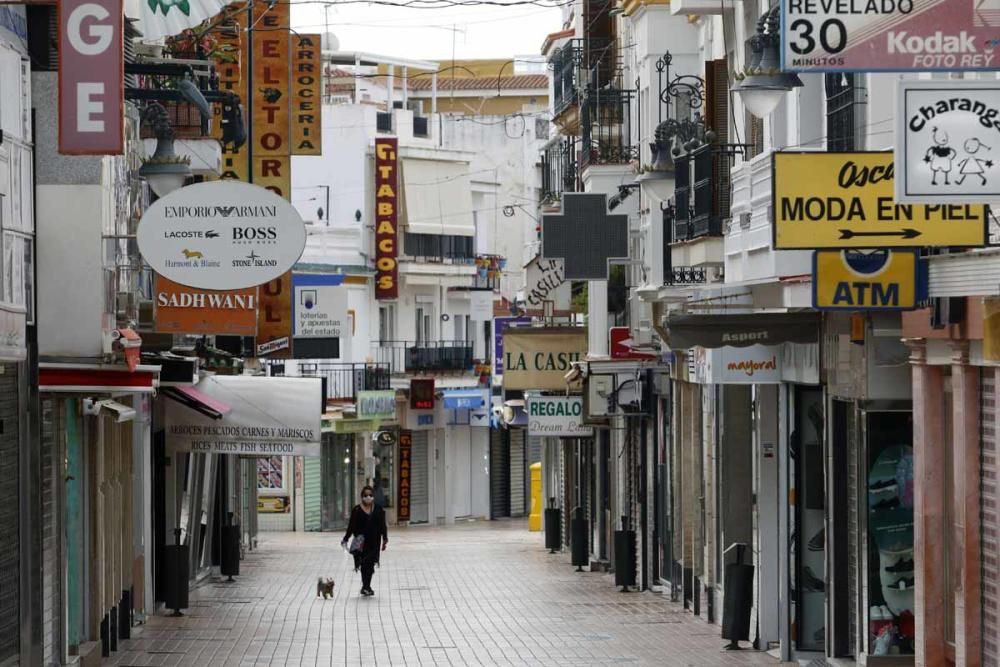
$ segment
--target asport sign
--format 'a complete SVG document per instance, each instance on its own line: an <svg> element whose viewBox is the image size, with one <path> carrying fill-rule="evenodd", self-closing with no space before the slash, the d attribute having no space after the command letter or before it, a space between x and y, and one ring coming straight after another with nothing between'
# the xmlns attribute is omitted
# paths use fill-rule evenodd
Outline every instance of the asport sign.
<svg viewBox="0 0 1000 667"><path fill-rule="evenodd" d="M578 396L567 397L529 396L527 402L528 432L529 436L570 437L589 437L593 435L592 428L583 424L584 419L583 398Z"/></svg>
<svg viewBox="0 0 1000 667"><path fill-rule="evenodd" d="M838 71L989 70L998 68L996 47L1000 38L1000 4L994 0L783 0L782 5L782 65L784 70L807 72Z"/></svg>
<svg viewBox="0 0 1000 667"><path fill-rule="evenodd" d="M390 300L398 298L398 166L397 162L398 138L376 138L375 143L375 205L376 243L375 260L376 264L375 285L376 300Z"/></svg>
<svg viewBox="0 0 1000 667"><path fill-rule="evenodd" d="M236 181L218 181L195 184L182 188L156 201L141 218L137 234L137 240L141 254L155 272L183 285L204 289L225 290L257 286L273 280L289 270L300 257L305 247L306 233L304 223L294 207L282 198L261 187Z"/></svg>
<svg viewBox="0 0 1000 667"><path fill-rule="evenodd" d="M58 4L59 24L59 152L64 154L89 155L122 154L124 145L124 79L123 0L61 0Z"/></svg>
<svg viewBox="0 0 1000 667"><path fill-rule="evenodd" d="M892 152L774 152L772 174L774 217L774 249L860 248L899 247L984 246L986 241L987 211L984 205L908 204L896 202L894 190L894 158Z"/></svg>

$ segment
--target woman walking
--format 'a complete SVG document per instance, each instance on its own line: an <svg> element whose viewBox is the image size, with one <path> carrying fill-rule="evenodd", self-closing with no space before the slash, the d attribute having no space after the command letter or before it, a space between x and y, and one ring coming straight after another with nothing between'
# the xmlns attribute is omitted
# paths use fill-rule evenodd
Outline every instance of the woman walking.
<svg viewBox="0 0 1000 667"><path fill-rule="evenodd" d="M351 552L354 557L355 570L361 569L362 585L361 594L365 596L374 596L371 582L375 567L379 562L380 552L385 550L388 544L387 529L384 509L374 502L374 492L371 486L365 485L361 492L361 503L353 508L342 545L347 546L350 540Z"/></svg>

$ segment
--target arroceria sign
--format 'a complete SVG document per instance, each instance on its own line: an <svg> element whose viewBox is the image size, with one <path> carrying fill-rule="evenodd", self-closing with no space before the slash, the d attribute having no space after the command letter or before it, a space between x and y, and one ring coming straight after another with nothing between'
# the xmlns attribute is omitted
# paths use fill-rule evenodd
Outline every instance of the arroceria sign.
<svg viewBox="0 0 1000 667"><path fill-rule="evenodd" d="M887 152L821 153L817 152L774 152L773 160L774 249L787 249L902 247L950 246L971 247L986 245L986 207L981 205L927 204L904 204L895 202L893 153Z"/></svg>
<svg viewBox="0 0 1000 667"><path fill-rule="evenodd" d="M817 250L814 256L813 267L813 306L818 309L831 310L897 310L914 309L926 293L926 281L923 276L921 264L916 250L894 251L882 250L868 253L852 250Z"/></svg>

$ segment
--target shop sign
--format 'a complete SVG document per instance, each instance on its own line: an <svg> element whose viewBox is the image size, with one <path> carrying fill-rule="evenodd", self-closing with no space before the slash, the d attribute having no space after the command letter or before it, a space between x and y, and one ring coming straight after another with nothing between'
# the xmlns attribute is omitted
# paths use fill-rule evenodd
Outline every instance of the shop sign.
<svg viewBox="0 0 1000 667"><path fill-rule="evenodd" d="M1000 150L1000 83L957 80L943 81L914 81L898 81L897 96L895 169L897 174L895 194L897 201L936 204L980 204L1000 197L1000 157L992 153L994 146Z"/></svg>
<svg viewBox="0 0 1000 667"><path fill-rule="evenodd" d="M566 281L563 260L559 259L544 259L537 257L528 264L526 274L525 301L530 308L542 309L545 302L553 302L553 308L557 310L569 309L571 297L571 288L570 283Z"/></svg>
<svg viewBox="0 0 1000 667"><path fill-rule="evenodd" d="M415 378L410 380L410 386L409 390L410 398L410 408L414 410L429 410L434 408L435 400L435 380L432 378Z"/></svg>
<svg viewBox="0 0 1000 667"><path fill-rule="evenodd" d="M379 431L376 435L376 443L382 446L391 446L395 444L397 439L395 433L392 431Z"/></svg>
<svg viewBox="0 0 1000 667"><path fill-rule="evenodd" d="M259 305L256 343L257 355L273 358L287 358L291 357L292 317L292 274L288 272L259 287Z"/></svg>
<svg viewBox="0 0 1000 667"><path fill-rule="evenodd" d="M988 297L983 300L983 357L985 361L996 362L1000 361L1000 298Z"/></svg>
<svg viewBox="0 0 1000 667"><path fill-rule="evenodd" d="M903 310L914 309L926 293L925 281L919 279L921 264L916 250L877 251L865 252L850 250L819 250L814 253L813 264L813 307L822 310L842 310L851 311L874 310Z"/></svg>
<svg viewBox="0 0 1000 667"><path fill-rule="evenodd" d="M376 267L375 284L376 300L390 300L398 298L398 168L397 161L398 139L394 137L384 137L375 139L375 213Z"/></svg>
<svg viewBox="0 0 1000 667"><path fill-rule="evenodd" d="M491 320L493 316L493 294L492 290L476 290L470 292L470 320L478 322L486 322Z"/></svg>
<svg viewBox="0 0 1000 667"><path fill-rule="evenodd" d="M527 400L528 428L528 436L571 437L589 437L593 435L591 427L584 425L584 409L582 397L576 396L567 397L541 396L529 396Z"/></svg>
<svg viewBox="0 0 1000 667"><path fill-rule="evenodd" d="M782 1L782 68L787 71L817 72L838 71L960 71L997 69L999 65L994 50L997 42L1000 13L993 5L984 8L982 0L793 0Z"/></svg>
<svg viewBox="0 0 1000 667"><path fill-rule="evenodd" d="M292 274L294 336L298 338L339 338L346 334L348 318L348 289L343 285L344 275L316 275Z"/></svg>
<svg viewBox="0 0 1000 667"><path fill-rule="evenodd" d="M701 384L777 384L782 382L782 368L783 352L780 346L753 345L748 347L692 348L694 372L694 381Z"/></svg>
<svg viewBox="0 0 1000 667"><path fill-rule="evenodd" d="M230 406L231 410L220 419L214 419L175 401L166 401L167 440L179 451L256 456L320 456L321 417L315 406L321 402L322 384L317 378L303 378L215 375L203 379L198 385L198 391Z"/></svg>
<svg viewBox="0 0 1000 667"><path fill-rule="evenodd" d="M983 246L986 241L986 207L981 205L910 204L895 202L893 153L889 152L774 152L773 157L774 249L789 249L972 246Z"/></svg>
<svg viewBox="0 0 1000 667"><path fill-rule="evenodd" d="M365 390L357 392L357 416L359 420L394 420L396 415L395 411L396 405L395 390Z"/></svg>
<svg viewBox="0 0 1000 667"><path fill-rule="evenodd" d="M320 155L322 147L322 125L321 121L322 85L321 36L317 34L298 34L293 37L292 72L292 155Z"/></svg>
<svg viewBox="0 0 1000 667"><path fill-rule="evenodd" d="M289 49L290 3L272 3L265 0L255 0L254 5L255 26L251 33L253 41L253 101L252 108L254 151L254 156L284 156L290 154L289 129L290 112Z"/></svg>
<svg viewBox="0 0 1000 667"><path fill-rule="evenodd" d="M650 353L635 352L632 344L631 331L630 327L611 327L609 331L610 355L613 359L657 360L657 355Z"/></svg>
<svg viewBox="0 0 1000 667"><path fill-rule="evenodd" d="M497 317L493 318L494 328L494 375L502 375L504 371L503 363L504 353L504 334L509 327L524 326L528 326L531 322L531 317Z"/></svg>
<svg viewBox="0 0 1000 667"><path fill-rule="evenodd" d="M124 146L124 13L122 0L61 0L58 4L59 30L59 152L63 154L88 155L122 154Z"/></svg>
<svg viewBox="0 0 1000 667"><path fill-rule="evenodd" d="M365 419L341 419L332 421L333 428L333 432L340 434L348 434L367 433L377 431L380 426L379 420Z"/></svg>
<svg viewBox="0 0 1000 667"><path fill-rule="evenodd" d="M215 290L238 289L260 285L274 279L290 269L303 253L306 240L305 225L295 208L286 201L262 188L251 184L229 180L192 184L155 201L143 215L136 234L140 253L155 272L185 286Z"/></svg>
<svg viewBox="0 0 1000 667"><path fill-rule="evenodd" d="M247 67L250 61L251 34L247 29L247 11L241 11L245 6L245 2L231 4L236 11L230 12L230 20L235 22L237 29L232 31L219 31L215 33L219 42L218 54L215 58L215 68L219 78L219 89L239 96L241 115L249 109L249 103ZM246 144L240 147L221 141L223 135L222 131L223 109L225 102L219 102L213 106L215 122L213 126L213 136L220 141L220 147L222 166L220 178L234 180L249 181L250 173L248 156L250 147Z"/></svg>
<svg viewBox="0 0 1000 667"><path fill-rule="evenodd" d="M587 352L587 337L585 328L562 327L556 328L510 329L504 333L504 369L503 384L506 389L538 389L567 390L567 384L565 376L571 369L573 363L582 360Z"/></svg>
<svg viewBox="0 0 1000 667"><path fill-rule="evenodd" d="M411 516L411 487L412 455L412 434L408 431L401 431L399 435L399 467L397 521L409 521Z"/></svg>
<svg viewBox="0 0 1000 667"><path fill-rule="evenodd" d="M154 332L161 333L255 336L257 328L257 287L252 287L239 290L221 291L203 290L178 284L157 274L154 281L155 307Z"/></svg>

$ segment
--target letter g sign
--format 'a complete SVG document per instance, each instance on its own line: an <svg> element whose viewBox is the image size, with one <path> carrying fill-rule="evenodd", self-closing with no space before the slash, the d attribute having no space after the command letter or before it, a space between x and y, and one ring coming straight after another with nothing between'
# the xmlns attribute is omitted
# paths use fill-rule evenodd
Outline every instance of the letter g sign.
<svg viewBox="0 0 1000 667"><path fill-rule="evenodd" d="M77 7L70 12L68 23L68 37L72 48L82 55L89 56L95 56L104 52L110 47L114 33L114 27L107 22L110 14L106 8L94 3L87 3ZM84 21L90 17L97 20L84 27Z"/></svg>

